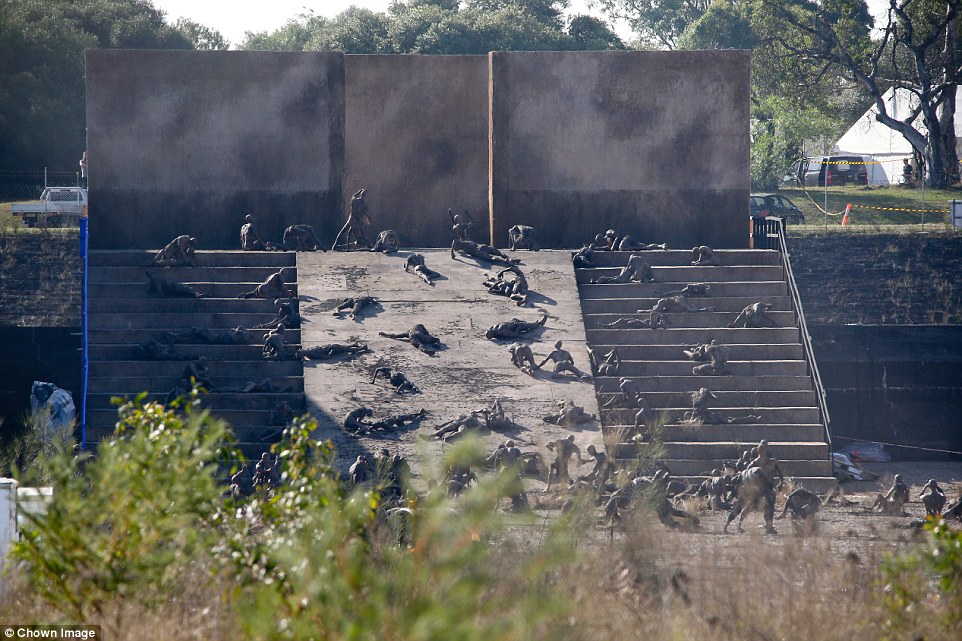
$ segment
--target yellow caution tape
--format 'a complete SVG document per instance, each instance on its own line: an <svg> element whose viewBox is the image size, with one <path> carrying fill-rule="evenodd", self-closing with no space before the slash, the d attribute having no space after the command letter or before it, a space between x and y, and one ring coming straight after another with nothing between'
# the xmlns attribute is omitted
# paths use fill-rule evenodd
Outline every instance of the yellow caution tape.
<svg viewBox="0 0 962 641"><path fill-rule="evenodd" d="M917 213L948 213L951 211L947 209L912 209L902 208L880 207L856 207L859 209L870 211L874 210L879 211L899 211Z"/></svg>
<svg viewBox="0 0 962 641"><path fill-rule="evenodd" d="M812 165L822 164L827 165L860 165L881 164L881 161L823 161L819 162L811 162Z"/></svg>

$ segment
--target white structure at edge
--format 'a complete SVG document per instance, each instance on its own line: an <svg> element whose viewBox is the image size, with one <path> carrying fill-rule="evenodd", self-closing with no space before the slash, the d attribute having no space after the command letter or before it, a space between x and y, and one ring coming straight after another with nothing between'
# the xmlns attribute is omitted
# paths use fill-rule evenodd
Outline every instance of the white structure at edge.
<svg viewBox="0 0 962 641"><path fill-rule="evenodd" d="M878 162L867 166L869 185L899 184L902 175L903 159L912 157L912 147L901 134L876 120L877 108L874 104L836 143L833 149L833 154L842 155L859 155ZM897 89L890 88L883 96L888 115L897 120L903 120L909 117L912 110L919 103L916 95L905 89ZM962 110L957 110L955 116L955 126L957 133L962 133ZM927 132L920 116L915 121L913 126L922 133ZM957 90L957 101L962 105L960 98L961 86ZM960 150L959 140L957 140L957 154Z"/></svg>

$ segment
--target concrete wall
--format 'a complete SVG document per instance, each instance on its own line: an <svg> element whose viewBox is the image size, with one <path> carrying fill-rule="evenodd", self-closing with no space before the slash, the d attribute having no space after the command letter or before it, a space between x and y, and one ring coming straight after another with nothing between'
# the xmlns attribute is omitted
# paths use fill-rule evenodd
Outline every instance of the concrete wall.
<svg viewBox="0 0 962 641"><path fill-rule="evenodd" d="M183 233L195 234L204 248L237 248L244 215L251 211L258 216L261 235L279 240L285 226L297 222L313 224L324 235L341 220L343 161L343 55L332 53L226 52L87 50L87 106L91 249L154 248Z"/></svg>
<svg viewBox="0 0 962 641"><path fill-rule="evenodd" d="M442 246L451 243L451 224L445 210L468 210L476 222L471 231L473 239L488 240L487 168L488 162L487 56L349 55L345 57L345 149L344 206L346 211L352 194L363 186L372 217L371 238L381 229L398 229L402 243L412 246Z"/></svg>
<svg viewBox="0 0 962 641"><path fill-rule="evenodd" d="M533 225L547 245L575 246L610 227L646 242L665 242L677 247L705 243L720 247L747 247L746 208L749 191L749 52L715 51L705 52L501 52L490 53L492 97L491 210L494 239L504 245L508 226L518 223Z"/></svg>
<svg viewBox="0 0 962 641"><path fill-rule="evenodd" d="M833 444L838 449L856 440L878 441L909 446L887 448L893 458L907 460L948 458L946 453L927 450L945 450L962 452L962 326L826 326L809 324L817 363L825 386L832 424Z"/></svg>

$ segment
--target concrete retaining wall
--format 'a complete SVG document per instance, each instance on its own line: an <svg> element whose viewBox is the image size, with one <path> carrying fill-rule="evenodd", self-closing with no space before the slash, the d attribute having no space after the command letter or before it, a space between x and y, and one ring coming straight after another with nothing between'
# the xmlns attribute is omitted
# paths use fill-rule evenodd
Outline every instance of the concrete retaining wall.
<svg viewBox="0 0 962 641"><path fill-rule="evenodd" d="M507 228L517 223L534 225L545 246L577 246L610 226L648 242L668 242L675 247L706 243L720 247L747 247L745 208L749 191L749 56L747 52L503 52L480 56L345 56L339 53L213 52L92 50L87 55L91 249L157 248L182 232L195 234L205 249L235 248L244 213L257 213L262 236L279 240L284 227L297 221L313 224L329 244L341 225L351 193L364 186L374 223L370 232L395 227L405 242L418 246L447 245L451 238L445 209L469 209L478 223L472 237L505 246Z"/></svg>
<svg viewBox="0 0 962 641"><path fill-rule="evenodd" d="M490 54L492 92L491 203L494 239L504 244L507 228L516 223L531 224L548 245L575 246L610 227L646 242L666 242L675 247L704 243L720 247L747 247L745 208L749 192L749 53L732 51L698 52L496 52Z"/></svg>
<svg viewBox="0 0 962 641"><path fill-rule="evenodd" d="M286 225L303 222L325 231L341 221L344 105L343 55L331 53L229 52L87 50L87 105L91 249L157 248L181 233L195 234L203 248L237 248L244 214L256 213L262 235L279 240Z"/></svg>
<svg viewBox="0 0 962 641"><path fill-rule="evenodd" d="M826 389L835 448L839 448L855 440L880 441L918 447L962 452L962 326L831 326L809 325L817 362ZM947 454L908 448L887 448L894 458L905 460L947 458Z"/></svg>
<svg viewBox="0 0 962 641"><path fill-rule="evenodd" d="M346 99L344 205L346 212L352 192L364 186L372 219L371 240L380 229L397 229L403 244L419 246L443 246L451 243L451 224L445 210L468 210L476 222L470 233L474 239L489 239L487 190L488 98L486 56L345 55L345 95Z"/></svg>

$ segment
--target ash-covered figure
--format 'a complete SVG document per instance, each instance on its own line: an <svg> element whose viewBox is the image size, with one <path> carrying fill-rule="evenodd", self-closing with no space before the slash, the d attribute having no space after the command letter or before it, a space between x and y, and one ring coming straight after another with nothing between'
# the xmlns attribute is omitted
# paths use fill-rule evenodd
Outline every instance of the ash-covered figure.
<svg viewBox="0 0 962 641"><path fill-rule="evenodd" d="M285 330L284 325L279 323L276 328L265 335L265 339L262 351L262 358L269 360L284 360L289 357L288 348L285 341Z"/></svg>
<svg viewBox="0 0 962 641"><path fill-rule="evenodd" d="M639 395L635 401L635 405L638 409L633 420L633 425L632 432L629 436L633 438L636 437L644 441L650 440L653 432L659 420L659 415L657 411L647 405L647 401Z"/></svg>
<svg viewBox="0 0 962 641"><path fill-rule="evenodd" d="M639 282L643 283L654 282L655 278L651 267L642 255L638 254L632 254L628 259L627 264L615 276L602 276L590 281L591 283L600 284L625 284L631 282Z"/></svg>
<svg viewBox="0 0 962 641"><path fill-rule="evenodd" d="M393 415L374 421L367 421L373 415L373 411L365 406L351 411L345 418L343 423L345 430L354 436L360 436L379 432L384 433L399 430L421 420L428 413L422 409L415 413Z"/></svg>
<svg viewBox="0 0 962 641"><path fill-rule="evenodd" d="M473 226L474 222L469 212L465 210L461 213L455 215L449 207L447 212L452 222L452 232L456 240L469 240L469 228Z"/></svg>
<svg viewBox="0 0 962 641"><path fill-rule="evenodd" d="M399 237L396 230L391 229L380 232L373 246L369 251L372 252L382 252L386 254L396 253L400 246Z"/></svg>
<svg viewBox="0 0 962 641"><path fill-rule="evenodd" d="M720 265L720 261L711 248L707 246L697 246L692 248L692 258L691 265L696 266L716 266Z"/></svg>
<svg viewBox="0 0 962 641"><path fill-rule="evenodd" d="M612 348L602 359L589 345L587 349L592 370L596 375L605 376L617 376L620 368L621 360L616 348Z"/></svg>
<svg viewBox="0 0 962 641"><path fill-rule="evenodd" d="M332 246L332 250L338 251L342 249L348 251L352 249L352 238L355 248L363 247L370 248L372 244L365 235L364 231L371 222L368 205L364 199L365 189L359 189L352 197L350 205L351 211L345 224L338 233ZM340 243L343 237L344 244Z"/></svg>
<svg viewBox="0 0 962 641"><path fill-rule="evenodd" d="M303 252L310 251L326 251L311 225L303 224L297 224L289 226L285 229L282 242L285 249L291 251Z"/></svg>
<svg viewBox="0 0 962 641"><path fill-rule="evenodd" d="M711 477L708 483L708 509L711 511L726 511L732 508L730 497L732 490L731 477L723 475L720 470L714 469L711 473Z"/></svg>
<svg viewBox="0 0 962 641"><path fill-rule="evenodd" d="M715 311L713 307L698 307L689 303L687 297L680 295L675 296L660 298L655 304L651 310L638 310L639 313L649 312L650 316L650 323L652 326L656 325L664 314L671 313L686 313L709 312Z"/></svg>
<svg viewBox="0 0 962 641"><path fill-rule="evenodd" d="M703 387L691 394L692 404L692 409L685 413L683 422L691 424L708 425L718 425L738 423L745 423L758 421L760 417L753 415L749 415L742 417L730 417L709 409L711 402L718 399L708 388Z"/></svg>
<svg viewBox="0 0 962 641"><path fill-rule="evenodd" d="M208 391L214 391L215 388L210 379L210 371L208 366L206 357L202 356L196 360L187 363L182 373L181 378L185 380L190 384L194 384Z"/></svg>
<svg viewBox="0 0 962 641"><path fill-rule="evenodd" d="M515 318L509 321L496 324L487 329L485 335L487 339L508 340L518 339L521 335L532 331L545 325L548 317L547 313L542 310L542 318L535 322L528 322Z"/></svg>
<svg viewBox="0 0 962 641"><path fill-rule="evenodd" d="M820 499L817 494L803 488L798 488L786 497L786 501L782 511L776 520L781 520L785 518L790 510L791 514L793 520L813 522L822 504Z"/></svg>
<svg viewBox="0 0 962 641"><path fill-rule="evenodd" d="M703 283L690 283L685 285L685 287L680 290L675 290L661 293L657 296L664 297L672 296L701 297L707 297L711 295L711 289L709 284Z"/></svg>
<svg viewBox="0 0 962 641"><path fill-rule="evenodd" d="M246 299L257 298L264 298L269 300L273 300L279 298L295 298L293 291L287 286L287 280L294 277L294 272L291 268L285 267L271 275L262 283L255 287L252 291L240 294L238 298Z"/></svg>
<svg viewBox="0 0 962 641"><path fill-rule="evenodd" d="M242 226L240 232L240 241L241 249L247 251L275 251L279 249L269 241L265 241L260 238L256 225L254 215L248 213L245 217L245 222Z"/></svg>
<svg viewBox="0 0 962 641"><path fill-rule="evenodd" d="M155 294L162 297L172 297L203 298L204 294L187 285L155 275L150 270L144 270L149 282L147 292L149 294Z"/></svg>
<svg viewBox="0 0 962 641"><path fill-rule="evenodd" d="M467 414L461 414L456 418L441 424L429 438L447 441L455 438L471 431L480 431L487 428L487 423L486 416L487 410L480 410Z"/></svg>
<svg viewBox="0 0 962 641"><path fill-rule="evenodd" d="M630 407L637 407L644 402L642 391L637 381L626 377L619 378L619 387L621 394L610 399L603 405L604 409L621 406Z"/></svg>
<svg viewBox="0 0 962 641"><path fill-rule="evenodd" d="M609 251L633 251L656 250L667 250L667 243L657 244L648 244L635 241L629 234L619 239L618 234L612 229L608 229L603 237Z"/></svg>
<svg viewBox="0 0 962 641"><path fill-rule="evenodd" d="M576 252L572 252L572 260L575 267L590 267L593 258L594 248L591 244L586 244Z"/></svg>
<svg viewBox="0 0 962 641"><path fill-rule="evenodd" d="M472 241L456 239L452 242L450 254L452 259L455 259L455 251L459 252L463 255L472 257L478 260L509 266L521 263L520 259L511 258L499 250L489 245L476 243Z"/></svg>
<svg viewBox="0 0 962 641"><path fill-rule="evenodd" d="M533 353L529 345L522 343L513 343L509 348L512 364L526 374L533 377L535 370L540 369L535 361Z"/></svg>
<svg viewBox="0 0 962 641"><path fill-rule="evenodd" d="M333 316L339 317L342 311L350 309L349 316L351 319L357 321L358 317L365 306L379 304L378 300L371 296L358 296L344 299L340 305L338 305L332 313Z"/></svg>
<svg viewBox="0 0 962 641"><path fill-rule="evenodd" d="M568 470L569 460L572 456L576 456L580 466L583 462L580 448L576 445L574 435L569 435L568 437L549 442L546 446L548 450L554 452L555 456L549 467L548 482L545 492L550 489L552 482L571 482L571 477Z"/></svg>
<svg viewBox="0 0 962 641"><path fill-rule="evenodd" d="M730 354L730 350L727 346L719 344L716 339L712 339L708 345L704 346L703 355L703 359L710 362L692 367L693 375L708 376L731 375L727 365Z"/></svg>
<svg viewBox="0 0 962 641"><path fill-rule="evenodd" d="M385 337L398 340L403 340L408 342L417 349L431 356L435 355L441 343L440 339L431 335L423 324L417 324L407 331L399 333L378 332L379 336Z"/></svg>
<svg viewBox="0 0 962 641"><path fill-rule="evenodd" d="M929 479L919 496L926 510L926 516L936 518L941 515L946 502L946 498L943 490L934 479ZM925 493L928 489L929 493Z"/></svg>
<svg viewBox="0 0 962 641"><path fill-rule="evenodd" d="M909 516L904 510L904 504L909 501L909 488L904 482L901 474L895 474L892 485L885 494L877 494L875 501L870 509L879 511L890 516Z"/></svg>
<svg viewBox="0 0 962 641"><path fill-rule="evenodd" d="M521 269L517 265L513 265L498 272L495 277L487 276L483 284L487 288L489 293L508 297L515 301L520 306L526 305L529 291L528 283ZM504 278L509 273L515 277L511 279Z"/></svg>
<svg viewBox="0 0 962 641"><path fill-rule="evenodd" d="M555 363L551 378L558 378L563 372L569 372L583 380L591 379L590 375L578 369L574 364L573 356L567 351L562 348L563 342L559 340L554 343L554 350L547 355L539 365L541 369L547 362L551 361Z"/></svg>
<svg viewBox="0 0 962 641"><path fill-rule="evenodd" d="M279 298L273 301L276 312L275 318L265 323L252 326L252 329L274 329L279 323L283 323L287 329L296 329L300 327L302 320L298 312L298 303L297 299Z"/></svg>
<svg viewBox="0 0 962 641"><path fill-rule="evenodd" d="M218 393L289 393L293 391L293 387L281 387L277 385L269 377L261 381L257 382L251 381L242 386L236 387L226 387L218 388L214 391Z"/></svg>
<svg viewBox="0 0 962 641"><path fill-rule="evenodd" d="M358 455L354 463L350 466L348 474L352 485L359 485L367 482L372 479L373 473L370 463L366 457L362 455Z"/></svg>
<svg viewBox="0 0 962 641"><path fill-rule="evenodd" d="M343 344L335 343L299 349L295 352L295 358L299 359L318 360L327 360L343 354L347 354L353 356L370 351L367 344L356 341L349 344Z"/></svg>
<svg viewBox="0 0 962 641"><path fill-rule="evenodd" d="M514 225L508 231L509 249L514 250L524 250L537 251L540 249L536 241L536 232L533 227L525 225Z"/></svg>
<svg viewBox="0 0 962 641"><path fill-rule="evenodd" d="M654 326L652 326L652 320L649 318L642 319L638 318L622 317L616 319L610 323L599 323L599 328L614 329L656 329L664 327L668 324L667 316L662 315L657 315ZM646 312L649 310L638 310Z"/></svg>
<svg viewBox="0 0 962 641"><path fill-rule="evenodd" d="M412 394L420 393L420 391L401 371L395 371L390 367L380 367L375 370L371 380L372 385L381 373L388 379L390 384L395 390L397 394L411 393Z"/></svg>
<svg viewBox="0 0 962 641"><path fill-rule="evenodd" d="M587 413L583 407L577 405L569 399L566 399L558 402L558 412L544 416L543 421L550 424L554 424L569 429L574 429L579 425L591 422L595 420L595 415Z"/></svg>
<svg viewBox="0 0 962 641"><path fill-rule="evenodd" d="M728 328L755 328L778 327L777 323L766 313L771 310L773 306L771 303L757 302L745 307L739 314L734 321L728 324Z"/></svg>
<svg viewBox="0 0 962 641"><path fill-rule="evenodd" d="M432 286L434 285L433 280L438 278L442 275L426 267L424 255L417 253L413 253L407 256L405 263L405 271L410 273L411 269L425 283Z"/></svg>
<svg viewBox="0 0 962 641"><path fill-rule="evenodd" d="M146 359L162 361L167 360L194 360L199 358L195 355L184 354L179 352L169 344L164 344L151 337L144 343L139 346L143 353Z"/></svg>
<svg viewBox="0 0 962 641"><path fill-rule="evenodd" d="M192 259L196 249L197 239L186 235L180 235L175 238L156 254L151 261L152 265L176 267L177 266L193 266Z"/></svg>
<svg viewBox="0 0 962 641"><path fill-rule="evenodd" d="M223 330L215 330L207 328L200 328L196 327L175 332L164 332L164 339L169 343L179 342L184 343L201 343L225 345L251 344L252 337L249 331L241 327Z"/></svg>

